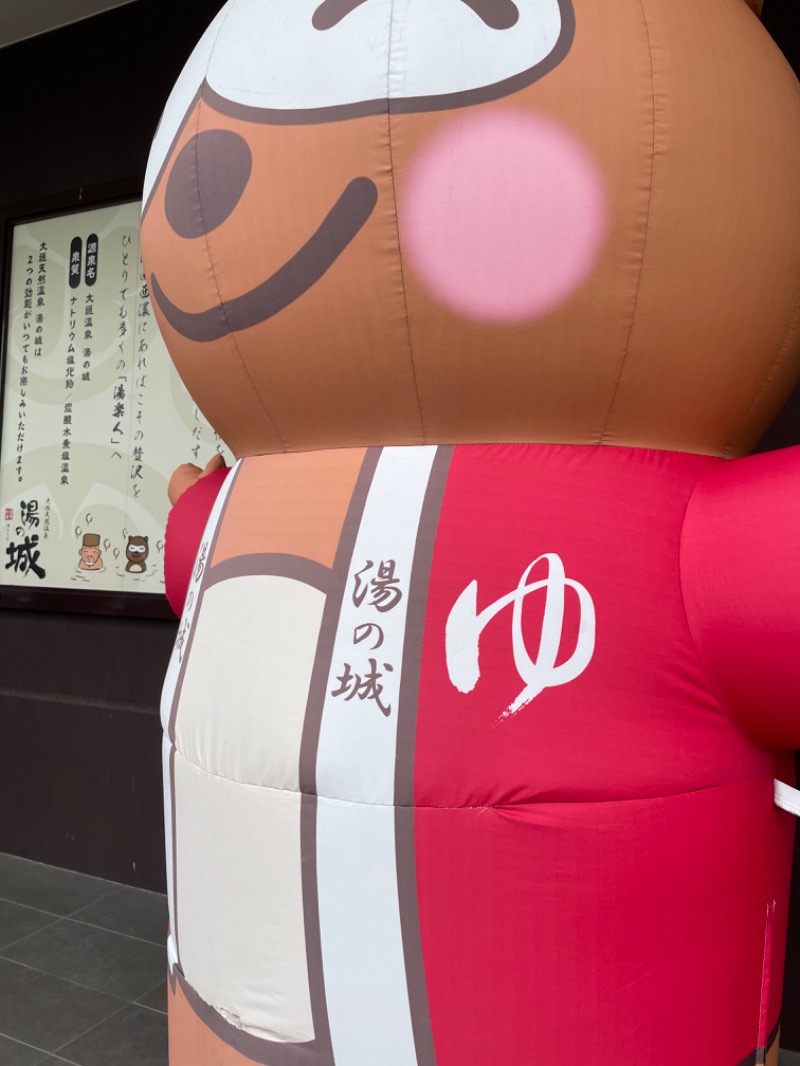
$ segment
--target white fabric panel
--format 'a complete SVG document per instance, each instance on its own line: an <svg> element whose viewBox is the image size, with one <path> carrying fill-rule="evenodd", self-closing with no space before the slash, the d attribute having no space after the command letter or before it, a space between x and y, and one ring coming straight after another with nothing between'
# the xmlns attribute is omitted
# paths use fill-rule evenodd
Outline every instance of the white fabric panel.
<svg viewBox="0 0 800 1066"><path fill-rule="evenodd" d="M232 0L209 64L207 79L212 88L226 99L249 106L284 109L327 107L377 99L441 95L488 86L527 70L546 59L562 33L559 0L517 0L519 20L507 30L490 29L462 0L366 0L331 29L316 30L311 20L321 0Z"/></svg>
<svg viewBox="0 0 800 1066"><path fill-rule="evenodd" d="M392 99L469 91L493 84L523 72L542 62L553 50L561 34L562 22L558 0L515 0L520 15L517 23L508 30L491 29L461 0L395 0L393 5L392 54L389 95Z"/></svg>
<svg viewBox="0 0 800 1066"><path fill-rule="evenodd" d="M783 782L775 779L774 786L774 802L780 808L800 818L800 790L792 787Z"/></svg>
<svg viewBox="0 0 800 1066"><path fill-rule="evenodd" d="M398 704L412 567L423 504L437 448L383 448L374 474L354 546L335 641L322 718L317 760L317 870L323 962L334 1056L337 1066L405 1066L416 1061L405 970L398 897L394 797ZM370 670L370 659L381 670L379 695L383 708L354 679L336 696L346 676L363 681ZM390 563L394 583L381 596L379 586L366 588L364 583L380 576L380 565ZM375 649L376 635L356 644L356 633L379 624L383 642ZM353 1016L352 1004L360 1004L357 1017Z"/></svg>
<svg viewBox="0 0 800 1066"><path fill-rule="evenodd" d="M205 567L200 568L196 566L191 577L176 640L168 666L161 697L161 718L164 731L168 730L176 686L179 679L182 663L186 653L199 600L199 591L205 572ZM207 565L211 557L211 546L224 507L238 471L241 460L235 464L226 478L217 496L207 522L200 544L198 555L206 553Z"/></svg>
<svg viewBox="0 0 800 1066"><path fill-rule="evenodd" d="M169 923L170 932L175 929L174 918L174 904L173 881L174 874L173 863L172 789L170 766L170 756L173 748L168 737L165 733L162 743L162 756L164 803L165 840L166 864L166 876ZM169 940L173 939L171 934Z"/></svg>
<svg viewBox="0 0 800 1066"><path fill-rule="evenodd" d="M171 974L178 962L176 943L174 935L171 932L167 939L167 958L168 968Z"/></svg>
<svg viewBox="0 0 800 1066"><path fill-rule="evenodd" d="M324 705L317 760L317 794L368 803L393 804L399 692L410 581L421 510L436 450L435 446L412 448L384 448L377 465L354 546L335 641ZM379 565L391 561L402 598L390 609L382 611L374 606L372 591L357 606L353 593L362 584L378 577ZM380 700L391 712L384 714L363 683L372 669L372 661L380 675ZM375 649L373 637L355 643L355 633L364 625L380 625L384 641ZM348 665L353 679L340 696L332 694L342 686ZM363 681L358 693L351 696L356 676Z"/></svg>
<svg viewBox="0 0 800 1066"><path fill-rule="evenodd" d="M324 973L335 1066L411 1066L417 1062L408 998L398 902L393 807L350 803L319 797L317 813L320 923Z"/></svg>
<svg viewBox="0 0 800 1066"><path fill-rule="evenodd" d="M234 781L298 790L299 753L307 702L325 596L318 589L286 577L250 575L228 579L206 589L197 619L191 655L181 691L176 724L176 747L192 762Z"/></svg>
<svg viewBox="0 0 800 1066"><path fill-rule="evenodd" d="M175 763L178 933L181 965L188 981L202 998L236 1026L263 1038L292 1042L313 1040L302 899L300 831L301 798L299 793L242 785L211 775L187 762L179 753Z"/></svg>

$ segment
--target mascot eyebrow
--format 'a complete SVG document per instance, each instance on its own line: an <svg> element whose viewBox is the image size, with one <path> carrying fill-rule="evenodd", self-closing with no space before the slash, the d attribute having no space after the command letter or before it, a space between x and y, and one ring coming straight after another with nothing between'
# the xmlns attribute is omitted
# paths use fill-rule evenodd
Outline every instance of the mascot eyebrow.
<svg viewBox="0 0 800 1066"><path fill-rule="evenodd" d="M515 25L519 18L519 10L514 0L460 0L467 6L491 29L501 30L508 29ZM312 24L316 30L326 30L334 27L355 9L363 4L367 0L323 0L312 15Z"/></svg>

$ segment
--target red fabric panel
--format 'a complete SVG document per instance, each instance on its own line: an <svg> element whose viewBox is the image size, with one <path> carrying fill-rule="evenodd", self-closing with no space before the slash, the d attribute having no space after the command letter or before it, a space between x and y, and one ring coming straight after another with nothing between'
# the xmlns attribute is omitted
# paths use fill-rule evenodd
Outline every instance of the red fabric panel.
<svg viewBox="0 0 800 1066"><path fill-rule="evenodd" d="M424 967L438 1066L527 1066L534 1061L617 1066L622 1063L733 1065L752 1053L777 1019L787 887L786 817L772 806L774 757L752 745L722 707L697 655L684 607L680 561L684 516L699 477L733 465L711 458L632 449L524 446L456 447L440 514L430 576L420 676L414 787L417 884ZM477 614L516 588L528 565L545 553L558 554L568 579L583 585L596 612L596 642L590 661L576 678L544 690L512 715L503 715L523 687L512 643L513 607L502 607L479 632L480 675L470 692L453 685L445 633L454 605L474 580ZM522 611L523 642L532 661L541 657L546 588L526 594ZM556 665L570 659L578 641L582 601L569 585ZM547 564L539 562L528 580L548 578Z"/></svg>
<svg viewBox="0 0 800 1066"><path fill-rule="evenodd" d="M768 986L764 997L762 1027L768 1039L781 1014L787 943L790 892L796 819L792 814L776 809L776 821L773 835L772 894L774 902L771 926L770 963L768 974ZM791 785L795 784L795 759L793 754L780 754L777 760L776 777Z"/></svg>
<svg viewBox="0 0 800 1066"><path fill-rule="evenodd" d="M174 612L181 616L193 567L204 529L220 489L228 473L229 469L220 469L201 478L181 495L169 514L165 538L165 584L167 598Z"/></svg>
<svg viewBox="0 0 800 1066"><path fill-rule="evenodd" d="M716 692L744 732L764 748L800 748L800 448L794 448L714 465L700 479L687 510L681 558L687 612L696 646Z"/></svg>
<svg viewBox="0 0 800 1066"><path fill-rule="evenodd" d="M685 618L679 575L680 532L687 502L699 475L722 460L635 449L514 445L458 447L454 452L440 516L430 578L421 670L415 770L415 801L420 804L458 806L525 802L533 798L574 799L644 798L703 788L770 771L773 759L756 751L722 711L699 662ZM499 718L523 687L512 655L512 607L503 608L485 627L480 636L480 680L466 695L454 688L446 665L445 630L451 607L470 582L476 580L478 611L514 589L529 564L544 552L559 553L568 578L581 583L592 597L596 613L596 647L589 665L573 682L547 689L509 719ZM544 590L526 597L522 623L529 655L535 659L541 634ZM568 587L560 661L576 647L578 596ZM531 577L546 576L546 565L540 562Z"/></svg>
<svg viewBox="0 0 800 1066"><path fill-rule="evenodd" d="M735 1066L758 1047L766 917L771 903L774 824L783 815L771 808L772 778L768 776L670 798L600 803L536 803L472 809L417 809L415 816L419 908L428 997L438 1066L529 1066L533 1062L665 1066L694 1061L709 1066Z"/></svg>

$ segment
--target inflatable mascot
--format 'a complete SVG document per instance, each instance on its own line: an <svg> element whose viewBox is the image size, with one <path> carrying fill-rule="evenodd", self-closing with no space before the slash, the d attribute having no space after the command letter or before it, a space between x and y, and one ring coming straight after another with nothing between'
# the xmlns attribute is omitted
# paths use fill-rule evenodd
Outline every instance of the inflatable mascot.
<svg viewBox="0 0 800 1066"><path fill-rule="evenodd" d="M776 1064L793 822L789 749L800 745L800 450L746 457L800 375L800 94L792 73L745 0L229 0L196 49L168 102L150 158L143 223L146 276L167 345L196 402L240 459L231 472L181 468L168 532L171 598L183 612L163 703L170 895L170 1030L172 1066L655 1066Z"/></svg>

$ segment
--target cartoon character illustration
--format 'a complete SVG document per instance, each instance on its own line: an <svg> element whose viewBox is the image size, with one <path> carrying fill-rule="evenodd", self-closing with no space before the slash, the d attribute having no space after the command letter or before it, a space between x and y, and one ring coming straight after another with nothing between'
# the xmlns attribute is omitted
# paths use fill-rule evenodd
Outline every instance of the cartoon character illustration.
<svg viewBox="0 0 800 1066"><path fill-rule="evenodd" d="M800 451L745 458L800 376L800 94L791 72L744 0L407 0L230 0L198 46L166 107L148 167L142 237L145 269L165 341L194 399L240 460L232 471L186 465L173 476L165 581L182 616L163 696L170 916L170 1051L172 1066L437 1066L678 1063L688 1054L709 1066L776 1061L793 822L772 800L792 784L789 750L800 745L796 603L800 594Z"/></svg>
<svg viewBox="0 0 800 1066"><path fill-rule="evenodd" d="M133 536L129 535L126 547L126 554L127 562L125 568L126 572L133 573L143 573L147 570L146 561L149 553L148 536Z"/></svg>
<svg viewBox="0 0 800 1066"><path fill-rule="evenodd" d="M79 561L76 568L82 571L93 571L97 572L105 570L100 545L101 540L100 535L88 533L83 535L82 542L79 552Z"/></svg>

